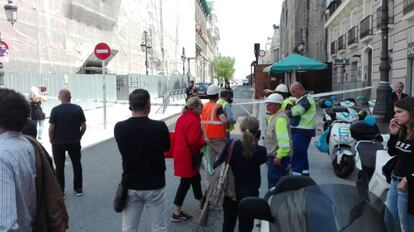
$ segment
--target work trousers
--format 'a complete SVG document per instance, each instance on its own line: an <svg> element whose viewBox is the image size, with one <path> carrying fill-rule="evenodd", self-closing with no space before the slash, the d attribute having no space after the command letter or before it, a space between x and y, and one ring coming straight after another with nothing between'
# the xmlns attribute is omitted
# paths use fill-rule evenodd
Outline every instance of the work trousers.
<svg viewBox="0 0 414 232"><path fill-rule="evenodd" d="M268 187L269 189L276 186L278 182L283 176L287 174L288 170L288 167L290 163L290 157L285 157L282 159L281 166L278 166L274 164L274 158L276 158L272 156L268 156L267 164L268 170Z"/></svg>
<svg viewBox="0 0 414 232"><path fill-rule="evenodd" d="M291 158L291 163L292 175L298 175L309 176L309 170L308 153L308 149L312 136L306 135L299 132L293 132L292 135L293 150L293 154Z"/></svg>
<svg viewBox="0 0 414 232"><path fill-rule="evenodd" d="M53 158L56 168L56 176L62 191L64 194L65 184L65 177L64 173L65 163L65 155L66 151L67 151L72 163L74 176L73 184L74 188L74 191L78 192L82 192L82 176L81 153L81 147L80 142L76 144L63 144L65 145L57 144L52 144L52 148Z"/></svg>
<svg viewBox="0 0 414 232"><path fill-rule="evenodd" d="M202 199L201 178L200 174L198 172L194 177L190 178L181 178L179 187L178 187L175 198L174 203L177 206L181 207L188 191L191 185L192 187L195 199L200 200Z"/></svg>

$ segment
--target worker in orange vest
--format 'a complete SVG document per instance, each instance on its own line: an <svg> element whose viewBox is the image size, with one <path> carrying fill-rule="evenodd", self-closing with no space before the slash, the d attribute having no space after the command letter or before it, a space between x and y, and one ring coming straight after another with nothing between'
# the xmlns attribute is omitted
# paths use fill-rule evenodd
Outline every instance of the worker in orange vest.
<svg viewBox="0 0 414 232"><path fill-rule="evenodd" d="M213 174L212 167L213 164L216 159L217 155L220 155L225 146L226 142L226 131L228 120L222 107L216 103L219 98L220 88L212 83L207 90L207 94L210 101L203 105L203 111L201 115L201 122L204 135L206 143L207 152L206 157L207 161L205 167L207 175L206 176L206 186L208 186L211 174Z"/></svg>

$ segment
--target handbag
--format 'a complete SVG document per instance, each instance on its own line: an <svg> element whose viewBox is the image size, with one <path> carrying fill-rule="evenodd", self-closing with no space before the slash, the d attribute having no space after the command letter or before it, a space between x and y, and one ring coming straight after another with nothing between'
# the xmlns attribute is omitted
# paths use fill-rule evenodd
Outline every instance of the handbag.
<svg viewBox="0 0 414 232"><path fill-rule="evenodd" d="M115 196L113 203L113 205L115 212L120 213L123 211L126 205L127 199L127 193L128 189L124 180L124 178L122 178L122 179L118 186L116 191Z"/></svg>
<svg viewBox="0 0 414 232"><path fill-rule="evenodd" d="M398 158L398 156L396 155L389 160L387 162L382 168L382 172L383 174L386 178L387 183L389 183L391 182L391 178L392 172L394 169L396 165Z"/></svg>

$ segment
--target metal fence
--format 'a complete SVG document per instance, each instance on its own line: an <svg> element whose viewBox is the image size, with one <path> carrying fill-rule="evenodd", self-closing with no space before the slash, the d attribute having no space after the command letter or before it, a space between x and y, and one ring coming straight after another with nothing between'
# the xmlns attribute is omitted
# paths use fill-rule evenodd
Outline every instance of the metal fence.
<svg viewBox="0 0 414 232"><path fill-rule="evenodd" d="M102 106L103 96L103 80L102 75L70 74L71 75L59 74L41 74L19 73L6 73L5 78L5 87L13 89L27 96L30 92L32 86L38 87L44 85L47 89L47 101L42 104L42 107L47 116L51 109L60 103L57 98L59 90L65 88L70 90L72 95L72 102L78 104L85 110L100 107ZM161 97L170 90L184 88L186 84L187 77L183 76L156 76L133 74L128 75L106 75L106 96L107 102L112 103L123 102L128 100L128 96L130 92L137 88L143 88L148 90L152 98L156 98Z"/></svg>

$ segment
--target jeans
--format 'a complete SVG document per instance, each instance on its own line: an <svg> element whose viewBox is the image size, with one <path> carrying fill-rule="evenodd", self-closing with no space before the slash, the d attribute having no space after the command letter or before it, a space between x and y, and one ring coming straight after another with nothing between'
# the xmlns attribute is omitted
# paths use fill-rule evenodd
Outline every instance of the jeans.
<svg viewBox="0 0 414 232"><path fill-rule="evenodd" d="M167 230L166 216L165 205L165 188L154 190L134 190L128 189L128 193L126 206L122 214L122 232L137 232L143 209L145 207L148 213L148 218L150 222L150 232L166 232Z"/></svg>
<svg viewBox="0 0 414 232"><path fill-rule="evenodd" d="M34 124L35 123L37 131L37 138L40 139L42 138L43 128L43 126L44 120L33 120Z"/></svg>
<svg viewBox="0 0 414 232"><path fill-rule="evenodd" d="M290 164L290 157L286 157L282 159L282 165L280 166L276 166L273 161L274 159L274 157L272 156L268 156L267 164L268 170L267 174L268 178L268 187L269 189L275 186L276 186L277 182L285 175L289 164Z"/></svg>
<svg viewBox="0 0 414 232"><path fill-rule="evenodd" d="M192 186L195 199L200 200L202 199L201 178L200 174L198 172L197 175L191 178L181 178L179 187L178 187L174 202L174 204L180 207L181 207L188 191L190 187L191 186Z"/></svg>
<svg viewBox="0 0 414 232"><path fill-rule="evenodd" d="M254 219L249 217L245 215L239 215L239 203L243 198L248 197L256 197L259 195L259 191L256 189L252 189L251 191L243 193L238 193L237 200L238 201L234 201L230 198L226 197L225 196L223 204L223 225L222 232L233 232L236 224L237 218L238 216L239 220L239 232L251 232L253 228L254 224Z"/></svg>
<svg viewBox="0 0 414 232"><path fill-rule="evenodd" d="M301 133L292 133L293 153L292 157L291 158L291 164L292 174L294 175L298 175L309 176L309 172L308 153L307 151L312 137L310 136L305 135Z"/></svg>
<svg viewBox="0 0 414 232"><path fill-rule="evenodd" d="M409 232L414 231L414 214L408 213L408 191L402 192L397 189L399 181L392 177L390 188L387 196L386 205L388 210L385 213L385 221L387 226L390 231L394 231Z"/></svg>
<svg viewBox="0 0 414 232"><path fill-rule="evenodd" d="M81 154L81 147L80 142L76 144L66 144L64 145L52 144L52 149L53 157L56 168L56 173L57 179L61 188L62 192L64 192L65 186L65 178L64 174L65 162L65 152L67 151L71 160L73 168L74 177L74 181L73 183L74 187L74 191L78 192L82 192L82 177Z"/></svg>

